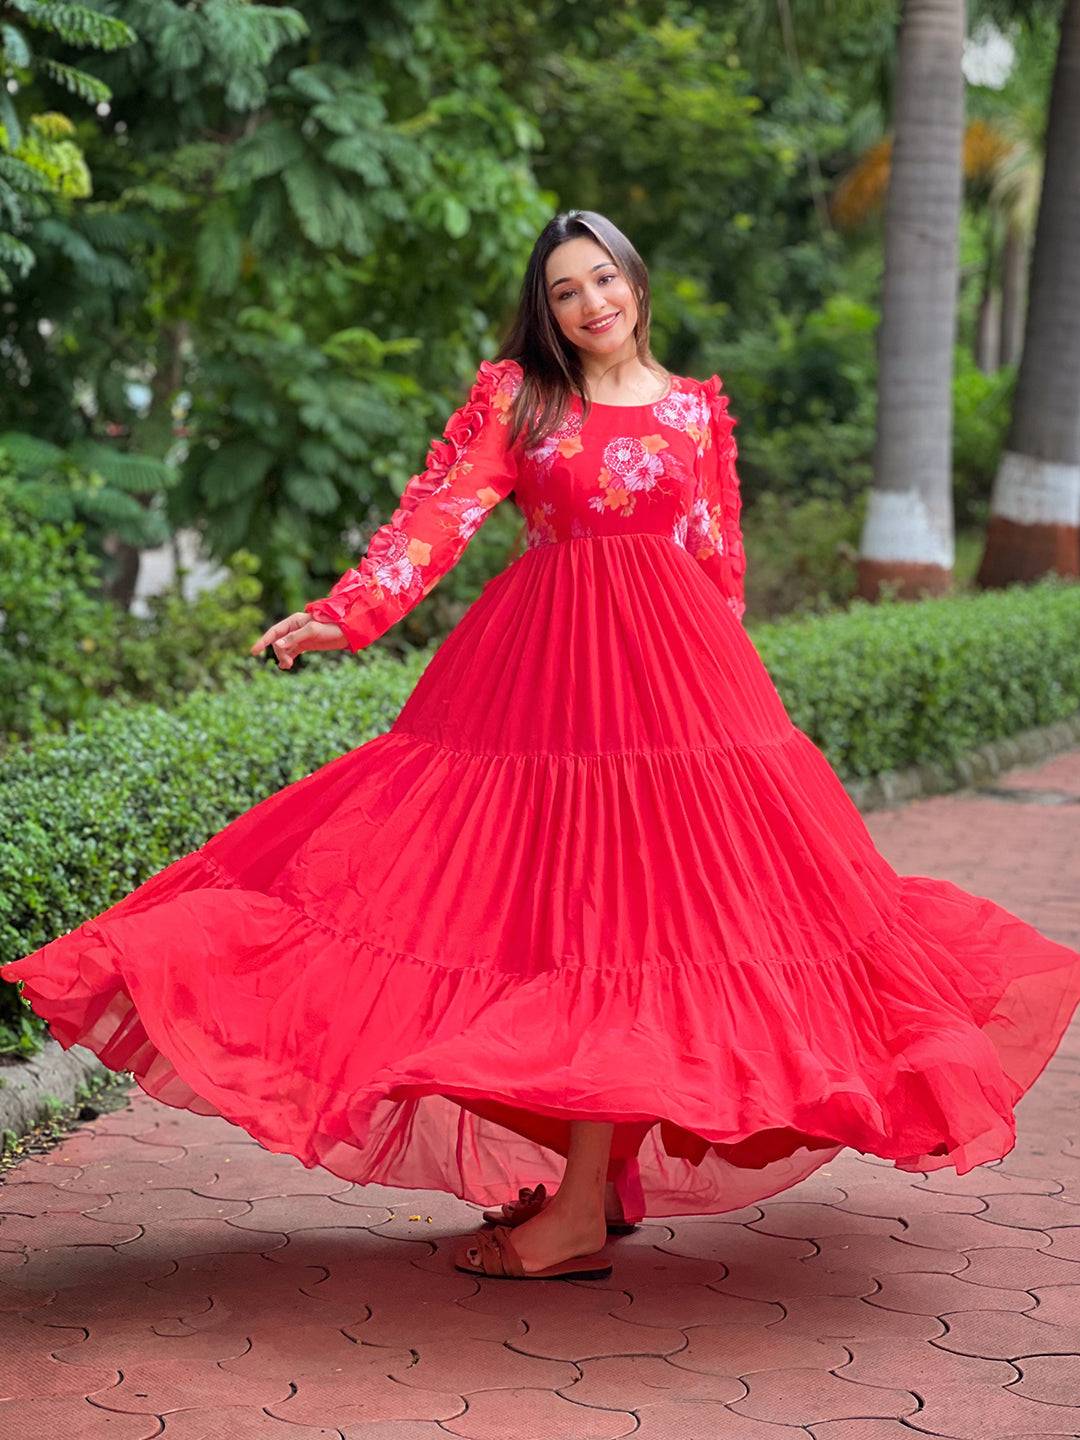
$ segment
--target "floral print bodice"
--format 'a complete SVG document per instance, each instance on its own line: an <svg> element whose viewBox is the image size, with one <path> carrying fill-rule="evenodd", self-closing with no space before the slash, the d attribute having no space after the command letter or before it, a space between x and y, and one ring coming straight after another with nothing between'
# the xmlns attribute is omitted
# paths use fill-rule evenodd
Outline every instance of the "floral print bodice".
<svg viewBox="0 0 1080 1440"><path fill-rule="evenodd" d="M717 374L703 382L674 375L665 394L653 403L632 406L593 404L584 420L582 402L574 395L561 424L537 446L508 445L510 411L524 376L519 363L482 361L467 401L449 418L443 439L432 443L423 470L410 480L392 517L374 533L361 561L343 575L326 597L306 604L308 614L340 625L353 652L364 648L417 604L456 562L495 504L511 494L525 521L525 554L513 563L527 563L528 552L542 546L645 533L664 535L704 567L717 584L721 601L743 618L746 559L742 543L734 423Z"/></svg>

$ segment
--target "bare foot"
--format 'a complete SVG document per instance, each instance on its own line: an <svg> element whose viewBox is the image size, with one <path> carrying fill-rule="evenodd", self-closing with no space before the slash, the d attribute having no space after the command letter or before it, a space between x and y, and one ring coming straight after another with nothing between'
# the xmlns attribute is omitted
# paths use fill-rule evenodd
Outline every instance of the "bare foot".
<svg viewBox="0 0 1080 1440"><path fill-rule="evenodd" d="M553 1202L549 1202L539 1214L513 1229L512 1242L526 1272L530 1273L566 1260L593 1254L602 1249L607 1239L606 1222L602 1216L588 1217L575 1213L564 1214Z"/></svg>

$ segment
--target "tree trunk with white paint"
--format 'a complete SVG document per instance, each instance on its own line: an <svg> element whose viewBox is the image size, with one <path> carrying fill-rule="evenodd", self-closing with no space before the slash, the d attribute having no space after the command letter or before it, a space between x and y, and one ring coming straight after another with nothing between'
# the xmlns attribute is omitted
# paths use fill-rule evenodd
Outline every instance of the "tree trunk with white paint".
<svg viewBox="0 0 1080 1440"><path fill-rule="evenodd" d="M878 414L873 483L860 544L857 590L865 599L878 599L882 582L890 583L902 599L950 590L955 553L952 496L952 382L958 274L958 235L962 196L962 153L964 122L964 84L962 66L965 14L963 0L905 0L899 35L893 150L884 224L885 257L881 323L877 334Z"/></svg>
<svg viewBox="0 0 1080 1440"><path fill-rule="evenodd" d="M1011 423L993 487L990 524L976 583L987 588L1034 580L1047 573L1080 576L1080 0L1066 0L1047 123L1046 159L1031 268L1027 319Z"/></svg>

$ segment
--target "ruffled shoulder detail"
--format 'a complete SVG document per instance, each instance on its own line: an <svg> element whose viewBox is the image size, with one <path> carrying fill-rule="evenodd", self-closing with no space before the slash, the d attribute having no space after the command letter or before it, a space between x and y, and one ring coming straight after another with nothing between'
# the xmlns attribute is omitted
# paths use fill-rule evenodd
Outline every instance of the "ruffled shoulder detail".
<svg viewBox="0 0 1080 1440"><path fill-rule="evenodd" d="M724 548L734 592L730 602L737 616L741 619L746 607L743 597L747 562L741 527L741 493L737 467L738 446L734 434L737 418L729 409L729 399L719 375L715 373L700 384L699 393L707 418L708 439L706 445L714 452L712 463L719 495Z"/></svg>
<svg viewBox="0 0 1080 1440"><path fill-rule="evenodd" d="M432 440L421 475L413 479L419 482L410 498L414 506L426 495L443 488L457 466L465 460L470 448L489 421L493 419L504 426L508 424L511 404L521 383L523 372L517 360L506 359L498 362L482 360L465 403L451 415L444 428L444 438Z"/></svg>

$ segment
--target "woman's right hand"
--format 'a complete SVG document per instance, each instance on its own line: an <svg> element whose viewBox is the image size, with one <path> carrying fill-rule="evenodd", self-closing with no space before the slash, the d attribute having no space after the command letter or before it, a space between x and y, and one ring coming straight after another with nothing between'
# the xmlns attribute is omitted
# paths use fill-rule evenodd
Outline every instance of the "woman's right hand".
<svg viewBox="0 0 1080 1440"><path fill-rule="evenodd" d="M289 615L272 626L251 646L250 654L256 655L262 652L268 645L272 646L280 669L291 669L297 655L306 651L348 649L348 640L341 628L333 623L316 620L305 610Z"/></svg>

